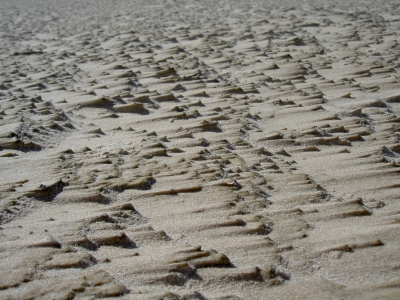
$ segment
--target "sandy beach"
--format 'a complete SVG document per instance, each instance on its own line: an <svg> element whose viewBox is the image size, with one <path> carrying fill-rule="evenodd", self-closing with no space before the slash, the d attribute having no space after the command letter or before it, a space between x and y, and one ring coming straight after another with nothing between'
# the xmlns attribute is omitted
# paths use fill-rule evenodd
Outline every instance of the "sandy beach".
<svg viewBox="0 0 400 300"><path fill-rule="evenodd" d="M0 7L0 299L307 299L400 299L400 6L396 0L319 1L251 0L193 1L3 0Z"/></svg>

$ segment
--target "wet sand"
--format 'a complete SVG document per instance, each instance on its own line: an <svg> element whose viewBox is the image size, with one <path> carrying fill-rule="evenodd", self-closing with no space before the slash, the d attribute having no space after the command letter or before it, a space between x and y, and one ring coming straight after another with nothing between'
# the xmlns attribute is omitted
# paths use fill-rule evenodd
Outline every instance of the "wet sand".
<svg viewBox="0 0 400 300"><path fill-rule="evenodd" d="M398 299L400 295L400 146L399 139L400 109L399 52L400 12L397 1L334 1L197 1L30 1L15 0L0 2L0 274L0 299L92 299L106 297L122 299Z"/></svg>

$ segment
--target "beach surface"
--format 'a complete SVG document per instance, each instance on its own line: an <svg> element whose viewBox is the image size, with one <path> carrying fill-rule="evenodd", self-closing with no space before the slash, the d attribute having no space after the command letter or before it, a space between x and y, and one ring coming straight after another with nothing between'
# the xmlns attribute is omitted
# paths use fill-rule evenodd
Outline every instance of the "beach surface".
<svg viewBox="0 0 400 300"><path fill-rule="evenodd" d="M0 299L229 299L400 299L400 7L397 1L277 1L207 1L3 0L0 6Z"/></svg>

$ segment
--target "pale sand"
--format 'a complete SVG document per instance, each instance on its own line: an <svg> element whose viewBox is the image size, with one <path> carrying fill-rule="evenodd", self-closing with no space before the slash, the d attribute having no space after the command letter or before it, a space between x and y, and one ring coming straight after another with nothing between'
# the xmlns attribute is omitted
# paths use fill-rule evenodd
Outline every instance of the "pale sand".
<svg viewBox="0 0 400 300"><path fill-rule="evenodd" d="M0 1L0 299L89 299L101 297L124 299L400 299L400 151L399 136L400 108L399 55L400 9L397 1L94 1L31 1Z"/></svg>

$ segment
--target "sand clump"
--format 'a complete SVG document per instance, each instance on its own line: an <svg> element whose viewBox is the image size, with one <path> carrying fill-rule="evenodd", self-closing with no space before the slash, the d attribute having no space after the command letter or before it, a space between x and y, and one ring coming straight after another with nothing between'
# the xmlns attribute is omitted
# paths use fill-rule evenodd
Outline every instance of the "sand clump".
<svg viewBox="0 0 400 300"><path fill-rule="evenodd" d="M400 297L399 205L400 154L399 9L396 1L337 1L333 3L309 0L294 4L290 1L106 1L14 0L0 2L0 274L0 299L7 299L270 299L396 299Z"/></svg>

